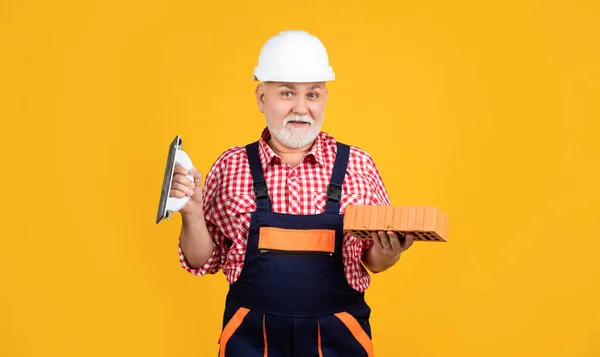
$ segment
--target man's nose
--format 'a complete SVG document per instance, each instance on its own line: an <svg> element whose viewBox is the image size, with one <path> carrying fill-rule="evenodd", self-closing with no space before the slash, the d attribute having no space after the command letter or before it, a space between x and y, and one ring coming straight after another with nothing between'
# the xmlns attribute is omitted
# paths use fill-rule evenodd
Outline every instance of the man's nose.
<svg viewBox="0 0 600 357"><path fill-rule="evenodd" d="M304 115L308 114L308 107L304 99L297 99L292 109L294 113L300 115Z"/></svg>

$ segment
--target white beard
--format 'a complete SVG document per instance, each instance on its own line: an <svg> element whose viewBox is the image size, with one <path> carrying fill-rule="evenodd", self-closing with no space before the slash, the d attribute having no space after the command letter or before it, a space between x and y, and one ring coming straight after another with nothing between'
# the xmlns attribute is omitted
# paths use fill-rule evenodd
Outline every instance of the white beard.
<svg viewBox="0 0 600 357"><path fill-rule="evenodd" d="M291 114L283 120L282 126L280 128L276 128L267 119L267 125L270 133L286 146L292 148L298 148L309 145L315 140L319 133L322 125L316 125L314 120L309 115L299 115ZM287 127L287 124L291 121L300 121L309 123L308 127L298 128Z"/></svg>

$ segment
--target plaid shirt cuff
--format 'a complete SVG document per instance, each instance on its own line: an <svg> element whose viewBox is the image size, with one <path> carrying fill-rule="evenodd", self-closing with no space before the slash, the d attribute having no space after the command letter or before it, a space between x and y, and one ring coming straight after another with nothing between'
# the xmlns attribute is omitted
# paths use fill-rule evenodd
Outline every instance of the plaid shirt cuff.
<svg viewBox="0 0 600 357"><path fill-rule="evenodd" d="M198 276L202 276L206 274L214 274L218 272L220 267L220 258L218 249L217 245L214 246L213 251L210 257L205 264L197 269L191 267L185 256L181 247L181 243L179 241L178 245L179 257L181 267L191 274Z"/></svg>

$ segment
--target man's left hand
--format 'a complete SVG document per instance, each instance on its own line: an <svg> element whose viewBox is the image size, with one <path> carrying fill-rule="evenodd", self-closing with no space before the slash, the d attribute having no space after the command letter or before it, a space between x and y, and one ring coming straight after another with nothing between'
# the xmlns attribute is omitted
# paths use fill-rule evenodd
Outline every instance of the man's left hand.
<svg viewBox="0 0 600 357"><path fill-rule="evenodd" d="M379 231L377 232L372 232L371 236L373 240L373 245L366 254L365 259L365 264L372 270L376 272L383 271L394 265L399 260L401 253L405 251L411 247L414 241L414 235L408 233L403 237L397 233L392 231Z"/></svg>

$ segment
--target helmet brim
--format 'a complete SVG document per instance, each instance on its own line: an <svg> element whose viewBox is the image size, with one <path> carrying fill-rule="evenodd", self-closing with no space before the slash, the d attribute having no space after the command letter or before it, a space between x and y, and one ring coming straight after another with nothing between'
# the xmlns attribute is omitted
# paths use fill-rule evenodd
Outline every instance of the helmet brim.
<svg viewBox="0 0 600 357"><path fill-rule="evenodd" d="M253 75L253 81L270 82L278 82L303 83L318 82L335 81L335 73L332 71L326 71L318 73L284 73L263 74L259 72L261 71L256 71Z"/></svg>

